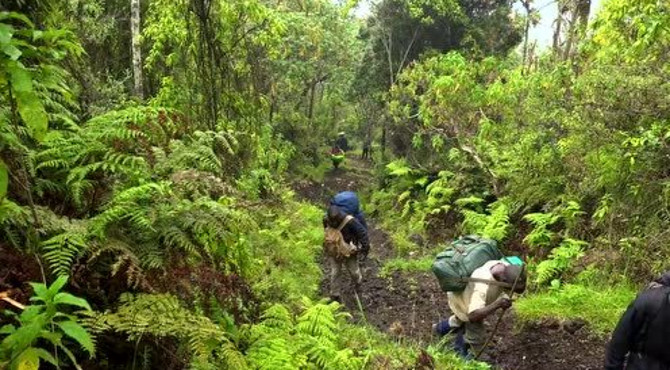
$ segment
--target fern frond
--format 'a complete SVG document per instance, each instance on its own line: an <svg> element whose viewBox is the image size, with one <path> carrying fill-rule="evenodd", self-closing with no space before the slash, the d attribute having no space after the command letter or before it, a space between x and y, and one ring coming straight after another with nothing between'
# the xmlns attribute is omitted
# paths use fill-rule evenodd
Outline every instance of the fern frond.
<svg viewBox="0 0 670 370"><path fill-rule="evenodd" d="M76 258L80 256L83 251L87 248L86 236L79 232L66 231L42 242L41 246L44 251L43 256L47 261L52 272L60 276L69 275L71 267Z"/></svg>

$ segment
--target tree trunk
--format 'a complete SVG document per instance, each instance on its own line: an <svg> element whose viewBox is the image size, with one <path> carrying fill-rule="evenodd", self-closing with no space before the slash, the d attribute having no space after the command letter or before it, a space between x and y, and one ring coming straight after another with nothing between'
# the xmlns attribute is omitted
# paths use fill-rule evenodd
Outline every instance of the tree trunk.
<svg viewBox="0 0 670 370"><path fill-rule="evenodd" d="M577 43L578 31L580 29L579 18L579 14L576 8L578 0L575 0L571 7L571 14L568 32L567 36L566 43L563 54L563 60L567 60L571 58L573 54L573 46Z"/></svg>
<svg viewBox="0 0 670 370"><path fill-rule="evenodd" d="M558 9L558 13L557 18L555 22L555 29L553 37L553 42L552 46L555 55L560 57L561 52L560 49L560 38L562 30L563 16L565 12L565 6L562 1L559 0L557 5Z"/></svg>
<svg viewBox="0 0 670 370"><path fill-rule="evenodd" d="M132 59L134 79L134 91L135 95L142 99L144 98L143 89L142 61L140 39L140 0L131 0L131 23L132 45Z"/></svg>
<svg viewBox="0 0 670 370"><path fill-rule="evenodd" d="M530 0L525 0L527 1L522 1L522 5L526 11L526 19L524 33L523 57L522 70L525 73L526 66L528 58L528 49L529 35L530 21L531 11Z"/></svg>
<svg viewBox="0 0 670 370"><path fill-rule="evenodd" d="M581 29L584 31L586 30L590 13L591 5L591 0L577 0L578 2L576 9L579 19Z"/></svg>

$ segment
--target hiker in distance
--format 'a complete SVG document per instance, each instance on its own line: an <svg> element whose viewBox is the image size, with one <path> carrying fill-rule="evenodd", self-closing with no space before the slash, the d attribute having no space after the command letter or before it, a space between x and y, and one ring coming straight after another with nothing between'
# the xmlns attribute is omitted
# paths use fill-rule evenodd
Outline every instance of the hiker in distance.
<svg viewBox="0 0 670 370"><path fill-rule="evenodd" d="M464 358L474 358L484 347L487 337L484 320L499 310L507 310L513 304L507 293L513 289L518 294L526 290L526 276L523 265L519 259L519 264L513 264L498 251L495 241L473 236L469 236L453 243L453 249L439 254L433 267L443 290L447 291L449 307L453 316L434 325L433 329L437 335L443 336L449 333L455 333L454 350ZM453 279L452 272L466 271L478 265L469 276ZM464 268L453 268L459 266Z"/></svg>
<svg viewBox="0 0 670 370"><path fill-rule="evenodd" d="M670 370L670 347L667 346L670 339L670 271L668 271L659 278L650 284L637 297L629 306L621 318L613 334L606 353L605 370Z"/></svg>
<svg viewBox="0 0 670 370"><path fill-rule="evenodd" d="M348 144L348 140L345 132L339 132L337 138L335 142L335 146L339 147L341 150L345 151L345 152L350 150L351 149Z"/></svg>
<svg viewBox="0 0 670 370"><path fill-rule="evenodd" d="M366 225L355 216L356 212L347 212L346 208L336 205L331 203L323 220L324 230L324 255L328 260L331 267L330 280L330 295L333 300L339 301L341 297L340 287L337 283L345 268L351 276L357 292L362 282L362 276L359 263L366 259L370 248ZM362 214L359 209L359 214L362 220ZM358 204L358 198L355 203Z"/></svg>

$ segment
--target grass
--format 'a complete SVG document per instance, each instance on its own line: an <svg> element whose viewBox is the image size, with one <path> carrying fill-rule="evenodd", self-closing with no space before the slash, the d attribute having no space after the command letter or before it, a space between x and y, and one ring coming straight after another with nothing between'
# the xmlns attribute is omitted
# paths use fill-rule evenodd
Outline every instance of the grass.
<svg viewBox="0 0 670 370"><path fill-rule="evenodd" d="M341 333L341 339L346 348L355 348L367 354L367 359L365 369L378 370L410 369L415 367L422 348L418 343L402 338L396 338L378 331L375 327L360 325L353 325L349 324L344 327ZM435 360L435 369L442 370L479 370L490 369L488 364L472 361L466 362L450 351L439 349L436 344L423 349Z"/></svg>
<svg viewBox="0 0 670 370"><path fill-rule="evenodd" d="M406 273L421 272L430 272L430 271L434 258L431 254L417 259L395 258L386 261L379 272L380 277L386 278L398 271Z"/></svg>
<svg viewBox="0 0 670 370"><path fill-rule="evenodd" d="M519 318L524 321L530 321L544 318L573 319L582 319L586 321L594 332L600 335L605 335L613 330L625 309L634 298L637 292L632 286L624 284L609 287L589 286L578 284L567 284L560 288L529 295L522 298L515 303L516 312Z"/></svg>
<svg viewBox="0 0 670 370"><path fill-rule="evenodd" d="M324 181L326 172L332 168L332 162L328 159L320 162L319 165L315 166L311 164L305 164L299 165L296 171L299 178L303 178L316 183L321 183Z"/></svg>

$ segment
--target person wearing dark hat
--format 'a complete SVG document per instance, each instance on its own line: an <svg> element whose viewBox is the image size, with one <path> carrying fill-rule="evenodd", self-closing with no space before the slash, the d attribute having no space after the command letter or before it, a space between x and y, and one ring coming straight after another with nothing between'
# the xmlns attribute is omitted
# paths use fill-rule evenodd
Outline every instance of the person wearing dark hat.
<svg viewBox="0 0 670 370"><path fill-rule="evenodd" d="M472 273L471 278L478 281L470 281L462 292L448 292L448 304L453 314L450 318L433 325L433 329L440 337L451 332L456 333L456 338L454 342L454 350L463 357L470 358L480 351L486 340L486 330L484 324L484 320L498 310L507 310L512 304L506 293L507 288L502 285L513 287L516 293L522 293L526 286L526 275L522 266L513 265L501 260L492 260L487 262ZM497 281L506 284L496 284Z"/></svg>
<svg viewBox="0 0 670 370"><path fill-rule="evenodd" d="M345 132L340 132L335 142L335 146L339 147L341 150L345 151L345 152L350 150L346 136Z"/></svg>
<svg viewBox="0 0 670 370"><path fill-rule="evenodd" d="M670 370L670 349L667 344L670 337L670 270L659 278L647 286L628 307L619 322L613 334L606 353L605 364L605 370Z"/></svg>

